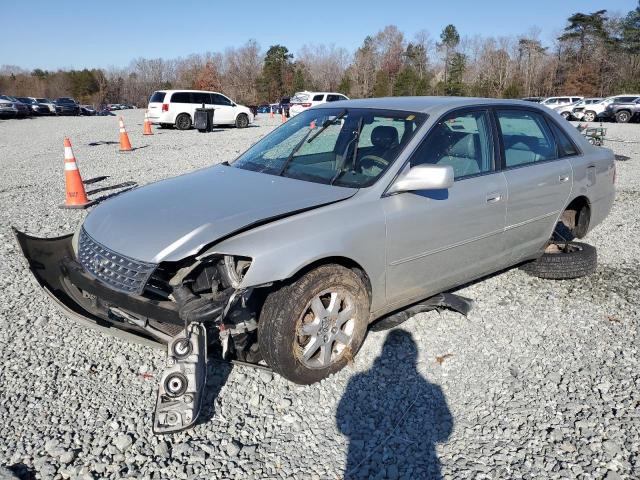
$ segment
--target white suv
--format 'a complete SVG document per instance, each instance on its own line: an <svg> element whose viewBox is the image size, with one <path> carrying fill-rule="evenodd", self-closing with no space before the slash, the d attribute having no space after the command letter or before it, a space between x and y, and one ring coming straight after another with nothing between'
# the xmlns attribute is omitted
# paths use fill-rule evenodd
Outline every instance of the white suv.
<svg viewBox="0 0 640 480"><path fill-rule="evenodd" d="M564 96L560 97L549 97L543 100L540 104L552 109L563 106L575 103L583 99L585 97L571 96Z"/></svg>
<svg viewBox="0 0 640 480"><path fill-rule="evenodd" d="M314 92L305 91L301 92L297 92L290 100L290 104L289 113L291 117L313 106L329 102L344 100L349 100L349 98L342 94L333 92Z"/></svg>
<svg viewBox="0 0 640 480"><path fill-rule="evenodd" d="M576 118L589 122L595 121L605 110L607 106L613 103L631 102L640 96L639 94L624 94L606 98L597 103L591 105L585 106L581 116L576 115Z"/></svg>
<svg viewBox="0 0 640 480"><path fill-rule="evenodd" d="M227 97L217 92L194 90L158 90L151 95L148 106L149 118L152 123L164 126L175 125L176 129L185 130L192 128L195 110L204 104L205 108L215 108L213 121L214 125L234 125L239 128L247 127L255 119L249 107L238 105Z"/></svg>

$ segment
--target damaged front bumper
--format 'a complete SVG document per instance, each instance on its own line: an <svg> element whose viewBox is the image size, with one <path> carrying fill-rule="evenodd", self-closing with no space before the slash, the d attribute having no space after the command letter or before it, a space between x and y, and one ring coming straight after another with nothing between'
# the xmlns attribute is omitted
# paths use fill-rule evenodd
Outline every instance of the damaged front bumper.
<svg viewBox="0 0 640 480"><path fill-rule="evenodd" d="M128 340L155 346L165 345L184 329L184 322L180 315L178 303L168 300L154 300L142 296L123 293L110 288L89 274L77 260L72 245L72 234L54 238L36 238L14 229L14 233L32 272L41 287L56 303L68 317L84 325ZM221 314L225 308L227 303L221 302L213 307L218 309Z"/></svg>

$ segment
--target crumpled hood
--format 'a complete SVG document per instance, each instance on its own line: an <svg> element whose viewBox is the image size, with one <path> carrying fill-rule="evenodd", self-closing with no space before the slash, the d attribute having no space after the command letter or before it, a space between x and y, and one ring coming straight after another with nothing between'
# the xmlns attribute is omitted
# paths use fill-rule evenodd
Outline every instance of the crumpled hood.
<svg viewBox="0 0 640 480"><path fill-rule="evenodd" d="M117 196L97 206L86 218L83 226L88 234L97 242L117 253L145 262L176 261L197 253L206 245L216 241L250 225L349 198L356 193L357 189L332 186L265 174L222 165L219 165L148 185Z"/></svg>

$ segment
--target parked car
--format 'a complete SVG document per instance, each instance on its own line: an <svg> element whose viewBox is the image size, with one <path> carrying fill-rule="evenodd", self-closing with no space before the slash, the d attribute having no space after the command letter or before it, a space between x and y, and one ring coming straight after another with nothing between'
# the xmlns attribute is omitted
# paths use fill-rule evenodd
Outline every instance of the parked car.
<svg viewBox="0 0 640 480"><path fill-rule="evenodd" d="M56 108L56 113L59 115L71 115L76 116L80 115L80 108L77 102L71 98L67 97L60 97L54 101Z"/></svg>
<svg viewBox="0 0 640 480"><path fill-rule="evenodd" d="M302 112L254 144L235 160L145 186L106 200L90 211L75 234L44 240L14 231L38 283L72 316L85 324L167 344L172 363L161 379L155 431L189 428L197 418L207 355L206 338L241 360L263 360L277 373L300 385L316 382L340 370L357 354L371 322L399 323L398 317L385 315L494 272L516 265L541 278L576 278L596 271L596 249L577 240L606 219L614 200L615 165L613 151L590 145L579 132L550 109L518 101L440 97L395 97L327 103Z"/></svg>
<svg viewBox="0 0 640 480"><path fill-rule="evenodd" d="M254 115L248 107L237 104L223 94L216 92L193 90L161 90L153 93L150 98L148 106L149 118L152 123L167 126L174 126L182 131L192 128L195 109L203 106L215 109L213 120L215 125L234 125L239 128L245 128L254 121Z"/></svg>
<svg viewBox="0 0 640 480"><path fill-rule="evenodd" d="M541 101L540 104L552 109L555 108L575 103L583 99L585 97L573 96L564 96L560 97L549 97Z"/></svg>
<svg viewBox="0 0 640 480"><path fill-rule="evenodd" d="M270 113L270 105L265 105L267 104L258 106L257 111L259 113Z"/></svg>
<svg viewBox="0 0 640 480"><path fill-rule="evenodd" d="M525 101L537 103L539 103L545 99L545 97L523 97L522 100Z"/></svg>
<svg viewBox="0 0 640 480"><path fill-rule="evenodd" d="M30 108L33 115L50 115L50 110L48 105L42 104L38 102L32 97L16 97L19 101L26 105Z"/></svg>
<svg viewBox="0 0 640 480"><path fill-rule="evenodd" d="M35 98L35 99L38 103L46 105L49 108L50 114L56 114L56 108L55 104L52 100L45 98Z"/></svg>
<svg viewBox="0 0 640 480"><path fill-rule="evenodd" d="M289 115L294 116L311 107L325 103L346 100L350 99L343 94L332 92L313 92L305 91L303 92L297 92L290 100Z"/></svg>
<svg viewBox="0 0 640 480"><path fill-rule="evenodd" d="M0 118L6 119L13 118L17 117L18 111L17 107L12 101L4 99L5 98L0 98Z"/></svg>
<svg viewBox="0 0 640 480"><path fill-rule="evenodd" d="M6 95L0 95L0 99L5 100L12 102L16 110L16 118L22 118L31 117L32 113L30 106L20 101L15 97L10 96Z"/></svg>
<svg viewBox="0 0 640 480"><path fill-rule="evenodd" d="M605 109L601 116L608 119L614 119L618 123L626 123L636 119L640 118L640 97L632 101L620 102L615 102L608 105Z"/></svg>
<svg viewBox="0 0 640 480"><path fill-rule="evenodd" d="M572 104L570 112L569 119L574 119L579 120L583 118L585 108L591 105L596 104L602 101L604 99L597 97L593 98L586 98L580 101L575 104ZM555 110L562 114L565 112L568 107L560 107Z"/></svg>
<svg viewBox="0 0 640 480"><path fill-rule="evenodd" d="M585 107L581 118L577 117L578 119L590 122L596 121L604 112L607 106L615 102L622 102L620 103L632 102L639 98L640 98L640 94L623 94L620 95L608 97L599 102L593 104Z"/></svg>
<svg viewBox="0 0 640 480"><path fill-rule="evenodd" d="M96 115L96 111L93 105L80 105L80 115L87 116L92 116Z"/></svg>

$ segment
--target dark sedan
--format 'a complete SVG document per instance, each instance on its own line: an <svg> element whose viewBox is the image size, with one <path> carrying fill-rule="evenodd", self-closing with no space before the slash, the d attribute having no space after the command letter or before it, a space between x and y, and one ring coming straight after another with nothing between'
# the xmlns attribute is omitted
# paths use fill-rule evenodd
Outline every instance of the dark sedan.
<svg viewBox="0 0 640 480"><path fill-rule="evenodd" d="M80 107L77 102L70 98L66 97L62 97L55 100L54 102L56 106L56 113L59 115L71 115L78 116L81 112Z"/></svg>
<svg viewBox="0 0 640 480"><path fill-rule="evenodd" d="M47 115L51 114L49 107L45 104L38 102L32 98L28 97L16 97L19 101L26 105L30 108L32 114L37 115Z"/></svg>

